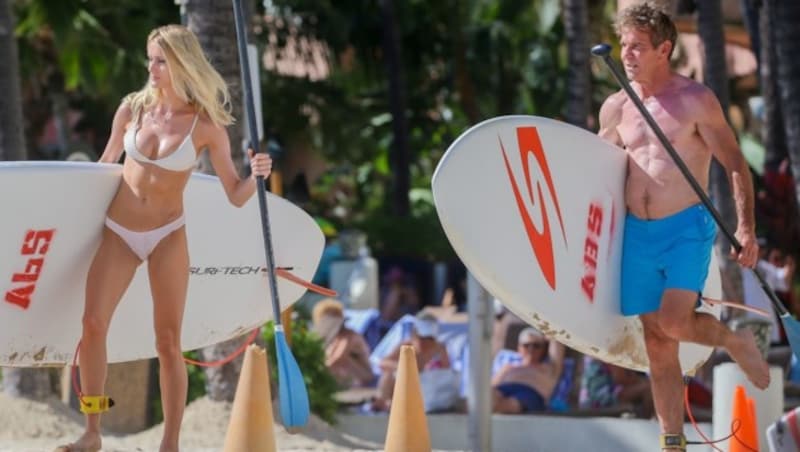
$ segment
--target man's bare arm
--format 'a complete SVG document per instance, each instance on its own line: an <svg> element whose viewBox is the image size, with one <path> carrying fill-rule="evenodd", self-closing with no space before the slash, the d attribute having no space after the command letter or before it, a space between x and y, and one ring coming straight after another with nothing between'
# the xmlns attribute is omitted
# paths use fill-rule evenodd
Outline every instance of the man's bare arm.
<svg viewBox="0 0 800 452"><path fill-rule="evenodd" d="M698 132L715 157L725 169L732 189L737 217L737 227L735 235L742 246L742 250L739 254L738 259L741 264L748 267L752 267L756 264L758 257L758 247L755 235L754 202L754 189L748 165L737 142L733 131L727 122L719 102L710 90L706 89L698 93L700 107L697 112L698 122Z"/></svg>
<svg viewBox="0 0 800 452"><path fill-rule="evenodd" d="M619 91L606 99L601 107L599 114L599 128L598 135L602 138L620 147L625 147L622 139L617 130L617 126L621 123L622 117L622 107L625 101L625 92Z"/></svg>

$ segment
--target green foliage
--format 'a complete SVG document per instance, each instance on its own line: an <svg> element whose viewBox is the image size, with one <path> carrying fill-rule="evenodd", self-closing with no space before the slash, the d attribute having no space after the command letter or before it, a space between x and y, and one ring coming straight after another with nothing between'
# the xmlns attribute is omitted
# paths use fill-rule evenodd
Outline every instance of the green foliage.
<svg viewBox="0 0 800 452"><path fill-rule="evenodd" d="M393 139L383 35L389 21L378 2L371 0L271 0L266 15L255 17L254 42L284 61L326 68L321 79L264 71L261 80L265 122L270 133L286 144L302 143L313 148L334 168L313 187L311 212L333 220L339 227L360 227L366 231L375 252L414 254L435 259L452 255L429 199L431 176L446 147L475 121L504 114L533 114L558 118L563 107L566 58L560 0L394 1L394 22L399 34L408 123L409 168L394 168L390 165ZM158 0L122 0L110 3L102 0L16 0L15 8L25 91L31 93L25 107L29 128L41 127L52 111L48 90L65 90L69 101L85 112L87 127L99 132L102 141L121 96L141 86L145 78L145 38L153 27L178 20L175 3ZM389 216L395 175L406 171L410 172L412 212L407 219ZM613 10L611 2L588 0L594 18ZM608 21L593 21L592 36L603 41L608 31ZM601 95L614 87L611 82Z"/></svg>
<svg viewBox="0 0 800 452"><path fill-rule="evenodd" d="M356 223L356 227L366 233L369 239L369 245L374 254L385 256L405 256L423 258L432 261L448 260L456 256L442 229L432 201L432 195L430 189L413 189L410 194L412 211L409 217L399 217L391 214L385 209L378 209L368 212L360 222Z"/></svg>
<svg viewBox="0 0 800 452"><path fill-rule="evenodd" d="M115 109L124 95L140 88L146 81L146 39L149 32L159 25L178 22L178 8L174 3L160 0L119 0L111 2L103 0L17 0L14 5L17 26L15 30L19 52L27 139L33 144L53 112L53 104L57 98L82 113L81 128L94 131L98 138L94 151L100 151L109 130Z"/></svg>
<svg viewBox="0 0 800 452"><path fill-rule="evenodd" d="M282 19L264 25L260 38L262 43L307 39L326 48L329 77L316 81L267 73L262 88L265 105L273 106L266 116L272 127L286 138L301 135L335 167L312 188L312 213L325 217L341 227L358 227L366 232L371 248L378 254L414 255L430 259L449 258L453 254L440 226L430 198L430 180L438 161L450 143L474 121L503 114L534 114L557 117L563 107L566 58L559 0L509 0L472 2L411 0L394 2L395 20L401 37L403 73L406 87L410 168L393 168L389 165L393 132L381 31L387 26L378 1L354 0L329 0L273 0L271 13ZM395 172L410 171L412 212L407 219L389 215ZM464 105L476 104L478 117L471 119ZM468 80L474 88L471 94L463 89L458 80Z"/></svg>
<svg viewBox="0 0 800 452"><path fill-rule="evenodd" d="M335 415L338 408L334 395L338 388L336 381L325 365L325 354L322 342L317 336L309 332L304 322L293 322L291 330L291 350L302 372L309 397L311 411L330 424L335 424ZM274 388L279 382L274 335L274 322L269 322L264 330L263 338L267 346L271 379Z"/></svg>
<svg viewBox="0 0 800 452"><path fill-rule="evenodd" d="M188 386L187 403L204 396L206 393L206 374L200 366L191 364L187 365L188 381ZM202 359L198 351L192 351L190 352L185 352L183 357L198 361Z"/></svg>
<svg viewBox="0 0 800 452"><path fill-rule="evenodd" d="M78 90L89 96L108 96L118 98L130 91L140 88L146 81L145 56L146 37L153 27L178 20L176 5L157 0L108 2L101 0L63 0L56 2L41 0L21 0L16 3L17 26L15 30L23 58L23 77L37 76L45 70L61 72L66 92Z"/></svg>

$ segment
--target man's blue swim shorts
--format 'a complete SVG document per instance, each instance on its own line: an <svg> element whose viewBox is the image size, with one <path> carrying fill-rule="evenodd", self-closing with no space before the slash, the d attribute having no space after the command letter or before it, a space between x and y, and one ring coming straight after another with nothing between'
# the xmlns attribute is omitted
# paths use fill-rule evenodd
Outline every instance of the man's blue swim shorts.
<svg viewBox="0 0 800 452"><path fill-rule="evenodd" d="M679 289L701 293L708 273L713 243L717 229L713 217L702 204L696 204L665 218L653 220L643 220L628 213L625 220L621 280L621 310L623 315L638 315L658 311L663 293L667 289Z"/></svg>

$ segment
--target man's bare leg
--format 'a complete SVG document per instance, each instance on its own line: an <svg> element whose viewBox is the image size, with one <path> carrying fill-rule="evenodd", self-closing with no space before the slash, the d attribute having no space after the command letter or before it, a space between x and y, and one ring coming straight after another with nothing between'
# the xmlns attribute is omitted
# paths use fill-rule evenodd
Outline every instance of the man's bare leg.
<svg viewBox="0 0 800 452"><path fill-rule="evenodd" d="M741 368L751 382L759 389L765 389L769 384L770 378L768 365L762 356L756 344L753 334L748 330L733 332L725 325L713 316L706 314L697 314L694 310L698 294L684 290L670 289L665 291L663 296L660 310L656 313L658 325L664 334L673 339L683 342L692 342L715 347L724 347L734 360Z"/></svg>
<svg viewBox="0 0 800 452"><path fill-rule="evenodd" d="M657 312L640 316L644 329L645 340L650 366L651 387L655 411L663 434L683 434L683 384L678 352L679 342L666 334L659 325ZM678 451L681 449L672 448L663 450Z"/></svg>

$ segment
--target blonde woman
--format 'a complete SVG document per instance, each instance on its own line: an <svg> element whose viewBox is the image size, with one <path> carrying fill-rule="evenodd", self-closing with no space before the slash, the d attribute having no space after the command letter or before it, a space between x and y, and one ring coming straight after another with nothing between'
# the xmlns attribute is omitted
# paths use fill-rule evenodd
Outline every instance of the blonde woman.
<svg viewBox="0 0 800 452"><path fill-rule="evenodd" d="M100 412L107 408L104 387L107 366L106 339L112 315L139 265L147 261L153 301L157 352L160 366L160 384L165 428L159 452L178 451L179 431L187 395L187 375L180 344L181 328L187 289L189 260L183 213L183 192L201 149L208 149L211 163L230 202L240 207L256 192L254 177L240 179L231 159L229 140L225 127L233 122L229 109L227 88L223 80L206 59L195 35L183 26L169 25L152 30L147 40L148 81L142 89L129 95L123 100L114 117L111 135L99 162L114 163L125 153L121 184L108 209L100 245L88 272L79 359L83 399L81 404L86 416L86 431L75 443L57 448L57 452L97 451L101 449ZM265 154L254 155L250 152L252 175L268 177L272 160Z"/></svg>

